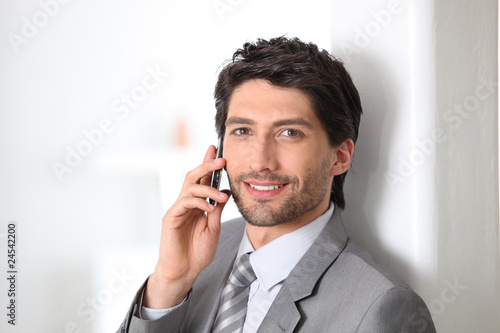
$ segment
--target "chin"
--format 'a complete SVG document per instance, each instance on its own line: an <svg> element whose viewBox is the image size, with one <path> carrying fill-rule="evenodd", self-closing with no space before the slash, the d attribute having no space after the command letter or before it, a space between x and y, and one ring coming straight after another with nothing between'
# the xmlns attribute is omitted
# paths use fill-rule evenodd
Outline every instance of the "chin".
<svg viewBox="0 0 500 333"><path fill-rule="evenodd" d="M241 214L247 223L253 226L264 227L271 227L295 221L302 216L318 207L322 200L316 201L307 201L287 200L276 207L265 207L273 200L269 199L259 199L255 204L249 205L243 204L239 199L235 197L235 202Z"/></svg>

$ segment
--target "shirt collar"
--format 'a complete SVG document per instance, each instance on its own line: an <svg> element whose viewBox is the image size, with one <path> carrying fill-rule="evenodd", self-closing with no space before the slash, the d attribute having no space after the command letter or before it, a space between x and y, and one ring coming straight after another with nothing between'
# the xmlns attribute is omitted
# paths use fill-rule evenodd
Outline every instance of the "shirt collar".
<svg viewBox="0 0 500 333"><path fill-rule="evenodd" d="M250 261L260 284L267 290L286 279L291 271L313 243L329 220L333 213L334 205L330 203L330 208L322 215L310 223L290 233L284 235L263 246L257 250L254 249L249 240L245 229L242 241L239 248L237 256L250 252Z"/></svg>

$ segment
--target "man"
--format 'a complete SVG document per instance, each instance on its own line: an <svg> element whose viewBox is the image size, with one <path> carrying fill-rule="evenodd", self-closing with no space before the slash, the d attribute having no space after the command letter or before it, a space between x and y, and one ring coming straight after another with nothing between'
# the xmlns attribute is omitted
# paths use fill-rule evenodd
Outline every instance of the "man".
<svg viewBox="0 0 500 333"><path fill-rule="evenodd" d="M356 332L435 332L434 326L424 302L403 282L383 267L375 263L367 252L348 239L339 214L344 207L343 183L350 165L362 111L358 93L342 63L315 45L281 37L246 44L234 54L233 59L221 72L215 90L217 132L224 140L224 158L216 159L216 148L210 145L202 164L187 174L178 199L163 218L159 259L155 270L138 293L118 332L242 332ZM220 215L231 193L243 218L221 224ZM227 171L231 191L220 191L210 186L212 172L222 168ZM207 202L206 197L218 203L214 206Z"/></svg>

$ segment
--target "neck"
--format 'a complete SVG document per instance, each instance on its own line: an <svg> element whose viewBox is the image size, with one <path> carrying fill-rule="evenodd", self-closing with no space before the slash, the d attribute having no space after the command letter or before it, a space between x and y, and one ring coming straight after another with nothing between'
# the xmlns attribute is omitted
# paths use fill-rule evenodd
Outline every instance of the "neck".
<svg viewBox="0 0 500 333"><path fill-rule="evenodd" d="M247 235L254 249L256 250L263 246L284 235L292 232L310 223L326 212L329 207L329 198L315 208L299 217L294 220L270 227L254 226L247 223L246 228Z"/></svg>

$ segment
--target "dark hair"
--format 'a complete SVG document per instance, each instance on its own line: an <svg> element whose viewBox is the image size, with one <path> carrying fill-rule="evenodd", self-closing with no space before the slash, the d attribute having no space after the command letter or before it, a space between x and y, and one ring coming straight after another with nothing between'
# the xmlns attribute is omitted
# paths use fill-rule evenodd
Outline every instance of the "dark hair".
<svg viewBox="0 0 500 333"><path fill-rule="evenodd" d="M317 116L326 129L330 144L335 147L340 145L344 141L349 138L356 142L362 110L359 94L342 62L331 55L325 50L320 50L314 43L305 43L297 38L278 37L268 40L260 39L252 43L248 42L235 52L232 59L222 70L219 75L214 94L216 110L215 125L219 137L224 134L230 99L235 88L247 81L253 79L263 79L276 86L301 89L309 98ZM343 186L347 172L335 176L332 184L331 199L340 209L344 209L345 205Z"/></svg>

